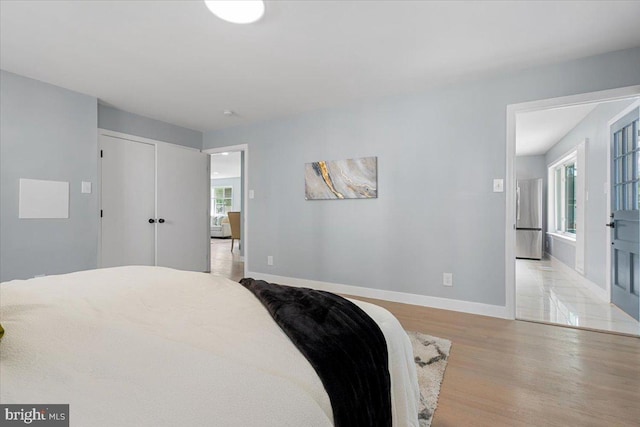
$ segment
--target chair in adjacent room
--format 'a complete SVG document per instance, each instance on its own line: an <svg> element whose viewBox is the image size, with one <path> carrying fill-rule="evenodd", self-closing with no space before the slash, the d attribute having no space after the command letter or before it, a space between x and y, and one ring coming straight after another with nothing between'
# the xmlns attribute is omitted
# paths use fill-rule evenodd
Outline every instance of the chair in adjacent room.
<svg viewBox="0 0 640 427"><path fill-rule="evenodd" d="M231 229L231 238L232 242L231 247L231 252L233 252L234 245L234 241L241 238L240 212L227 212Z"/></svg>

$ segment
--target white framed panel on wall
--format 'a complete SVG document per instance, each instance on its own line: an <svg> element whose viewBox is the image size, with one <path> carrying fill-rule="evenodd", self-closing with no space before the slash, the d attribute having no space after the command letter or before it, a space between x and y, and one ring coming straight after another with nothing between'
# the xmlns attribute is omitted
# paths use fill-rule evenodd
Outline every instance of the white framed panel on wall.
<svg viewBox="0 0 640 427"><path fill-rule="evenodd" d="M69 182L63 181L40 180L21 178L19 181L19 212L18 217L21 219L69 219Z"/></svg>

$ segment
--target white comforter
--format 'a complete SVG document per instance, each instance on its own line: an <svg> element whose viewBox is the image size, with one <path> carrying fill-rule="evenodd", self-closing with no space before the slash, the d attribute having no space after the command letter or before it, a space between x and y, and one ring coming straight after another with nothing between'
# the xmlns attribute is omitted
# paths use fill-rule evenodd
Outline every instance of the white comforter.
<svg viewBox="0 0 640 427"><path fill-rule="evenodd" d="M329 399L317 374L251 293L238 284L213 275L180 271L165 268L136 266L104 269L2 283L0 290L0 321L6 331L0 345L0 402L30 404L70 403L71 426L296 426L332 426L332 413ZM389 352L394 426L417 426L418 388L410 341L397 321L386 309L353 300L381 326L386 338Z"/></svg>

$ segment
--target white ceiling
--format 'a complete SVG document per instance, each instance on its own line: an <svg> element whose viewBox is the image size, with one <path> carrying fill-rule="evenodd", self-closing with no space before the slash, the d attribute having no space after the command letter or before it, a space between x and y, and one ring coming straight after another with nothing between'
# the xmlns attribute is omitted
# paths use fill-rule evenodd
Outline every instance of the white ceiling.
<svg viewBox="0 0 640 427"><path fill-rule="evenodd" d="M256 24L236 25L223 22L209 13L202 1L1 1L0 6L0 68L97 97L105 103L130 112L204 131L384 96L418 91L458 80L640 46L640 1L488 1L267 1L266 16ZM221 112L229 108L238 114L227 118Z"/></svg>
<svg viewBox="0 0 640 427"><path fill-rule="evenodd" d="M241 152L230 152L226 154L218 153L211 155L211 178L214 179L236 178L241 176Z"/></svg>
<svg viewBox="0 0 640 427"><path fill-rule="evenodd" d="M597 107L598 103L594 103L575 106L544 110L518 114L516 118L516 156L540 155L545 153L590 113L593 109Z"/></svg>

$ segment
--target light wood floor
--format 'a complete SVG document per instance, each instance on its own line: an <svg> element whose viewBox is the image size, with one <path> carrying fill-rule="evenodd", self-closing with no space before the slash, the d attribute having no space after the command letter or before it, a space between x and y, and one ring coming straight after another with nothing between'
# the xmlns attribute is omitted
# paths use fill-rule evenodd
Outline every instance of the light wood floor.
<svg viewBox="0 0 640 427"><path fill-rule="evenodd" d="M640 338L623 336L520 321L512 321L383 301L359 298L385 307L398 318L406 330L417 331L449 339L453 344L432 426L437 427L470 426L600 426L640 426Z"/></svg>
<svg viewBox="0 0 640 427"><path fill-rule="evenodd" d="M238 281L243 278L244 272L244 262L240 260L239 242L235 241L233 254L231 251L231 238L227 239L211 238L211 273L229 278L234 281Z"/></svg>
<svg viewBox="0 0 640 427"><path fill-rule="evenodd" d="M640 338L602 333L520 321L512 321L364 298L358 298L383 306L396 316L406 330L417 331L449 339L453 343L432 427L500 426L582 427L592 426L605 427L640 426ZM242 277L243 265L230 251L230 240L211 239L220 251L216 258L215 272L236 281Z"/></svg>

